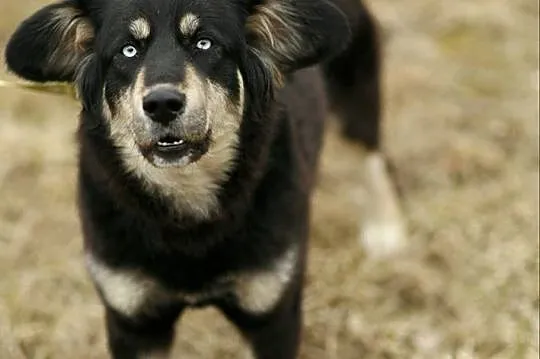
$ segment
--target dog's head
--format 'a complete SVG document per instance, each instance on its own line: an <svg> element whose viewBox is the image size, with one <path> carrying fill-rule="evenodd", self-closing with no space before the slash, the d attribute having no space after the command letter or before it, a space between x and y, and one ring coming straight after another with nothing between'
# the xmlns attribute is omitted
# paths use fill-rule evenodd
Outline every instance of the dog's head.
<svg viewBox="0 0 540 359"><path fill-rule="evenodd" d="M77 86L85 109L103 119L115 146L128 157L139 157L156 167L180 167L199 160L216 146L216 150L236 147L240 125L245 114L247 96L252 88L270 88L281 85L287 74L297 69L314 64L342 49L350 36L343 14L327 0L224 0L214 1L192 0L69 0L44 7L22 23L11 38L6 49L6 61L10 69L23 78L40 82L55 81L70 82ZM267 85L254 84L266 77ZM256 102L256 93L249 98ZM252 71L256 66L263 71ZM254 76L256 72L264 75Z"/></svg>

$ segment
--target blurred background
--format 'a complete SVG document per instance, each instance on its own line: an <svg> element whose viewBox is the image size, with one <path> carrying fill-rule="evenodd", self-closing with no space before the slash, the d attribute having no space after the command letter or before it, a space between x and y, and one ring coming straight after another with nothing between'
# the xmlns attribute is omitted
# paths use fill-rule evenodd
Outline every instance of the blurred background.
<svg viewBox="0 0 540 359"><path fill-rule="evenodd" d="M538 140L538 2L533 0L407 0L371 0L367 2L381 23L385 57L385 145L396 166L410 232L410 249L400 257L380 262L366 258L356 239L358 199L361 194L358 156L338 138L332 125L328 135L314 207L302 359L411 358L538 358L538 189L539 173ZM101 307L83 267L80 232L74 199L76 104L67 98L0 88L0 359L106 358ZM175 351L180 358L238 359L242 340L214 310L188 312L181 324ZM0 0L0 49L18 23L48 1L40 0L12 1ZM11 79L2 64L0 79Z"/></svg>

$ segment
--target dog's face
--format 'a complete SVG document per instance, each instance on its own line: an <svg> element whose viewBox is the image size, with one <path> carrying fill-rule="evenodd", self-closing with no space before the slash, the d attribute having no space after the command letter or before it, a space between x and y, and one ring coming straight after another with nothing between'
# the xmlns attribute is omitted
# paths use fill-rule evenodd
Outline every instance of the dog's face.
<svg viewBox="0 0 540 359"><path fill-rule="evenodd" d="M244 81L237 56L242 50L242 22L239 9L231 2L157 1L139 0L121 4L108 6L97 40L98 56L107 63L102 80L103 91L102 96L104 114L110 123L111 136L117 147L123 150L126 156L135 156L139 154L156 167L185 166L199 159L216 145L221 150L236 146L238 133L244 110Z"/></svg>
<svg viewBox="0 0 540 359"><path fill-rule="evenodd" d="M271 101L271 96L263 96L282 83L287 74L297 69L311 65L340 51L349 40L349 31L343 14L327 0L221 0L217 1L191 0L67 0L41 9L22 23L9 41L6 52L6 62L12 71L27 79L40 82L53 81L72 82L78 89L86 112L93 113L103 121L109 137L121 154L128 169L148 174L147 165L161 169L173 167L183 168L208 157L205 172L225 173L233 160L239 139L242 121L253 114L245 113L249 105L264 98Z"/></svg>

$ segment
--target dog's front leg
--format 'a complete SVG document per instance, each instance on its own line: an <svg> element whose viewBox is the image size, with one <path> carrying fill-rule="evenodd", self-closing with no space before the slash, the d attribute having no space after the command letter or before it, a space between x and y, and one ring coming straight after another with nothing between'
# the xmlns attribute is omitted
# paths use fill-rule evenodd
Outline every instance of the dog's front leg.
<svg viewBox="0 0 540 359"><path fill-rule="evenodd" d="M168 308L154 311L150 314L139 315L135 317L127 317L109 308L106 309L106 322L109 348L112 359L164 359L169 357L169 352L174 339L174 331L175 323L183 309L178 306Z"/></svg>
<svg viewBox="0 0 540 359"><path fill-rule="evenodd" d="M262 314L255 314L234 303L227 303L219 307L230 321L237 326L237 327L251 346L255 359L293 359L297 358L299 349L302 319L302 287L300 283L293 283L293 284L277 306L269 312Z"/></svg>

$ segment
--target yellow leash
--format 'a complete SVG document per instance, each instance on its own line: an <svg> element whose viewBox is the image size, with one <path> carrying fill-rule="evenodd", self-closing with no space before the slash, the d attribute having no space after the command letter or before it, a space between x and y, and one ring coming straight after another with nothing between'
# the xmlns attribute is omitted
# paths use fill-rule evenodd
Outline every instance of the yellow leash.
<svg viewBox="0 0 540 359"><path fill-rule="evenodd" d="M80 100L76 89L73 85L66 83L54 82L42 83L38 83L26 81L10 81L0 80L0 88L12 88L29 90L33 91L49 93L62 95L66 95L71 97L75 100Z"/></svg>

